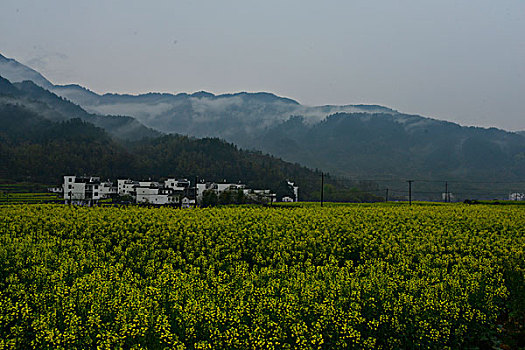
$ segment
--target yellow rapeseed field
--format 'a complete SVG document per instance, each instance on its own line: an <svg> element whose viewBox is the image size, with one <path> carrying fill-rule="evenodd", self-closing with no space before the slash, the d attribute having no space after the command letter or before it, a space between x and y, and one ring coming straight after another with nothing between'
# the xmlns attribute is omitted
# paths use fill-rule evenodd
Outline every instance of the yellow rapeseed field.
<svg viewBox="0 0 525 350"><path fill-rule="evenodd" d="M16 205L0 207L0 349L356 349L502 347L518 347L525 313L525 206L475 206L452 204L448 205L355 205L268 208L258 207L233 207L187 210L131 207L89 208L58 205Z"/></svg>

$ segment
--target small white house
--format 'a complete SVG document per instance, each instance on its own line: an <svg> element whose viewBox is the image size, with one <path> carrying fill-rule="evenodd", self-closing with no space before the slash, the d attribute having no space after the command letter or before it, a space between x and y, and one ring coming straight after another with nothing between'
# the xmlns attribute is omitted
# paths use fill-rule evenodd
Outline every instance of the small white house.
<svg viewBox="0 0 525 350"><path fill-rule="evenodd" d="M96 177L86 177L68 176L64 176L63 191L64 199L66 204L92 205L97 203L101 197L100 188L100 178Z"/></svg>
<svg viewBox="0 0 525 350"><path fill-rule="evenodd" d="M198 203L202 203L203 196L203 192L208 189L210 183L197 183L196 186L196 198Z"/></svg>
<svg viewBox="0 0 525 350"><path fill-rule="evenodd" d="M130 179L118 179L117 182L117 191L118 195L123 196L127 195L134 196L135 194L135 187L138 186L138 182L134 181Z"/></svg>
<svg viewBox="0 0 525 350"><path fill-rule="evenodd" d="M103 198L109 198L117 194L117 188L113 186L113 183L109 181L105 182L101 182L100 185L100 197Z"/></svg>
<svg viewBox="0 0 525 350"><path fill-rule="evenodd" d="M167 188L162 187L158 184L150 183L149 186L138 186L135 188L136 194L136 202L138 203L153 204L158 205L175 204L179 203L180 197L174 190Z"/></svg>
<svg viewBox="0 0 525 350"><path fill-rule="evenodd" d="M195 199L192 199L187 197L183 197L181 201L181 207L184 208L188 208L195 207L196 202Z"/></svg>
<svg viewBox="0 0 525 350"><path fill-rule="evenodd" d="M184 192L189 189L191 184L189 180L185 179L178 179L170 178L172 179L168 179L164 182L164 186L167 188L174 189L172 190Z"/></svg>

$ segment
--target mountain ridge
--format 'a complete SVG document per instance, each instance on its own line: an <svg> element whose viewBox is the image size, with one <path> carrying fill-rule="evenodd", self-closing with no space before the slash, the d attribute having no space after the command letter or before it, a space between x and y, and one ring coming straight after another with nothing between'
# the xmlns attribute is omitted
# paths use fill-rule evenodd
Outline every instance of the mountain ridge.
<svg viewBox="0 0 525 350"><path fill-rule="evenodd" d="M348 177L385 175L408 178L415 176L431 179L491 179L525 180L525 135L521 132L509 132L502 129L464 126L451 122L400 112L380 105L304 106L291 99L280 97L271 93L251 93L245 92L217 95L203 91L187 94L151 93L136 95L107 93L100 95L78 85L52 86L51 91L79 105L89 113L107 115L128 115L150 128L166 133L175 133L199 138L218 137L246 149L262 151L289 161Z"/></svg>
<svg viewBox="0 0 525 350"><path fill-rule="evenodd" d="M13 103L24 105L43 116L52 121L65 121L71 119L78 118L91 123L108 131L112 136L124 139L139 139L143 137L153 137L160 136L161 133L147 128L138 122L133 118L125 116L106 116L88 113L79 106L39 86L33 82L28 80L12 84L0 75L0 104Z"/></svg>
<svg viewBox="0 0 525 350"><path fill-rule="evenodd" d="M14 59L5 57L0 52L0 74L5 78L10 81L19 82L25 80L30 80L43 87L47 89L52 87L53 85L50 81L45 78L42 74L31 68L27 66L20 63Z"/></svg>

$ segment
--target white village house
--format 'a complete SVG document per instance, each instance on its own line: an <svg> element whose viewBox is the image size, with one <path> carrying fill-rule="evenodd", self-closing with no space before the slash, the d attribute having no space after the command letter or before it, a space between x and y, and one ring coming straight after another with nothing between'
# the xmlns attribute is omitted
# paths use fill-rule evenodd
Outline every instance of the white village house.
<svg viewBox="0 0 525 350"><path fill-rule="evenodd" d="M101 182L99 177L78 176L64 176L64 182L62 186L63 197L66 204L94 205L97 204L100 199L108 198L116 194L117 190L110 181L105 182Z"/></svg>
<svg viewBox="0 0 525 350"><path fill-rule="evenodd" d="M233 192L242 191L244 196L248 199L257 200L255 201L262 202L271 203L275 201L276 195L271 192L271 190L266 189L262 190L258 189L251 189L247 188L245 184L237 183L224 183L202 182L197 184L197 202L202 204L203 195L205 191L213 191L218 196L222 193L226 191L231 191Z"/></svg>
<svg viewBox="0 0 525 350"><path fill-rule="evenodd" d="M86 177L68 176L64 176L63 193L64 199L66 204L74 204L91 205L96 204L101 197L100 190L100 178L96 177Z"/></svg>
<svg viewBox="0 0 525 350"><path fill-rule="evenodd" d="M161 205L170 204L174 204L179 202L179 197L175 195L174 191L170 189L161 187L158 183L148 182L140 182L138 186L135 188L136 194L136 203L156 204Z"/></svg>
<svg viewBox="0 0 525 350"><path fill-rule="evenodd" d="M206 182L197 183L197 202L200 203L202 202L203 195L205 191L213 191L218 195L225 191L237 191L242 190L244 195L248 194L250 190L245 188L247 187L243 184L221 183Z"/></svg>
<svg viewBox="0 0 525 350"><path fill-rule="evenodd" d="M130 179L120 179L118 180L117 181L117 192L119 196L126 196L126 195L134 197L135 195L135 187L139 185L138 181L134 181Z"/></svg>

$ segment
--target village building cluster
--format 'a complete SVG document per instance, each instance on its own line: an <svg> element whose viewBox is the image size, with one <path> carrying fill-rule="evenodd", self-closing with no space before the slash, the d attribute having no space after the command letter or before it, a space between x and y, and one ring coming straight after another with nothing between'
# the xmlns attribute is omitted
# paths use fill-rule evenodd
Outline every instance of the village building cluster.
<svg viewBox="0 0 525 350"><path fill-rule="evenodd" d="M211 194L218 198L224 194L240 195L249 202L264 203L270 203L276 201L276 195L267 189L259 190L247 188L245 184L205 182L192 183L186 179L169 178L163 181L137 181L130 179L117 179L116 187L111 181L101 181L99 177L79 176L64 176L63 188L57 188L63 192L63 197L66 204L88 205L97 205L100 200L108 198L118 198L129 203L160 205L170 205L184 207L193 207L202 204L206 196ZM288 197L281 198L284 201L297 201L298 187L290 183L294 190L294 198Z"/></svg>

